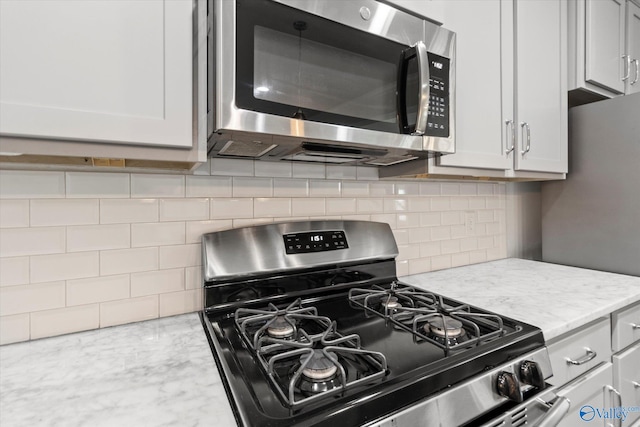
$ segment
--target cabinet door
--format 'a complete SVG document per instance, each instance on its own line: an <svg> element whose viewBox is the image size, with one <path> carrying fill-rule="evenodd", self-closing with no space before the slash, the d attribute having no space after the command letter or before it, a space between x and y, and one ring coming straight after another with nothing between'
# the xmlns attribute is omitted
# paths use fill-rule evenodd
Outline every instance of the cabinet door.
<svg viewBox="0 0 640 427"><path fill-rule="evenodd" d="M590 427L595 426L607 427L612 420L604 417L603 409L605 410L617 405L617 401L613 396L613 392L608 388L612 383L612 367L611 363L606 363L591 371L590 371L561 389L557 394L569 398L571 405L568 414L559 422L558 427L584 427L586 421Z"/></svg>
<svg viewBox="0 0 640 427"><path fill-rule="evenodd" d="M625 0L586 0L585 47L585 81L607 88L618 93L623 93L625 84L622 78L625 72L626 67L623 55L625 55Z"/></svg>
<svg viewBox="0 0 640 427"><path fill-rule="evenodd" d="M0 5L0 133L6 135L61 139L190 147L192 143L192 36L193 2L181 0L78 1L74 0L1 0Z"/></svg>
<svg viewBox="0 0 640 427"><path fill-rule="evenodd" d="M567 2L562 0L515 1L516 14L516 110L518 143L516 149L515 169L520 170L549 172L567 172L567 130L568 126L567 95Z"/></svg>
<svg viewBox="0 0 640 427"><path fill-rule="evenodd" d="M640 92L640 7L631 1L627 1L627 53L631 58L637 61L631 66L629 78L626 80L627 86L626 94L628 94Z"/></svg>
<svg viewBox="0 0 640 427"><path fill-rule="evenodd" d="M508 22L506 29L512 28L513 12L511 0L488 0L480 2L476 0L466 1L444 1L444 25L457 33L456 59L457 63L456 78L456 154L439 157L439 164L443 166L500 169L504 170L512 167L513 158L505 153L506 145L511 145L511 139L507 132L505 121L512 119L513 104L512 91L513 67L512 62L513 38L501 25L504 16ZM506 91L501 89L504 81ZM507 111L508 115L503 117L503 111Z"/></svg>
<svg viewBox="0 0 640 427"><path fill-rule="evenodd" d="M621 394L622 407L640 407L640 344L636 344L635 346L619 354L613 355L613 364L614 386ZM635 421L640 419L640 412L629 412L622 426L629 426Z"/></svg>

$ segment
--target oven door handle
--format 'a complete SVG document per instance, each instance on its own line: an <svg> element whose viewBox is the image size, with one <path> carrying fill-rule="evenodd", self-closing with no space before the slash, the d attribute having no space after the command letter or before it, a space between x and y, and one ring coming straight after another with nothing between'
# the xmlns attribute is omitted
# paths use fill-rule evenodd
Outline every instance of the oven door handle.
<svg viewBox="0 0 640 427"><path fill-rule="evenodd" d="M556 398L552 405L550 410L546 413L542 419L538 420L538 424L535 424L539 427L556 427L568 412L571 406L570 400L563 396L559 396L561 397Z"/></svg>
<svg viewBox="0 0 640 427"><path fill-rule="evenodd" d="M429 110L430 90L430 76L428 54L426 46L421 40L401 53L398 69L397 88L397 106L399 119L400 133L420 136L426 134L427 123ZM417 63L419 83L417 113L415 127L408 123L407 101L407 92L406 94L409 67L408 66L410 60L415 57Z"/></svg>

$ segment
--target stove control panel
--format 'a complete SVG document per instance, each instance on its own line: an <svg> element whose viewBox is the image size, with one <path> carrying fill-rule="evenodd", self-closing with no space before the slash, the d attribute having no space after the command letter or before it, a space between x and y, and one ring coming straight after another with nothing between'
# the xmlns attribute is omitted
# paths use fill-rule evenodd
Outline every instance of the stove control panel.
<svg viewBox="0 0 640 427"><path fill-rule="evenodd" d="M320 231L316 232L307 232L283 235L286 254L295 254L317 252L330 251L334 250L345 249L349 247L347 241L344 231Z"/></svg>

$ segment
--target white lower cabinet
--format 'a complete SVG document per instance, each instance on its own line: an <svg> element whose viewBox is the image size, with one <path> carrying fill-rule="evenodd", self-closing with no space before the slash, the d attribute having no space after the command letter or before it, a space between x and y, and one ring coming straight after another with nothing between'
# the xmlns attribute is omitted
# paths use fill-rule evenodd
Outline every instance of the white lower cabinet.
<svg viewBox="0 0 640 427"><path fill-rule="evenodd" d="M623 423L624 426L629 426L637 420L640 420L640 342L630 348L613 356L613 381L615 389L619 391L621 396L621 406L624 408L637 407L638 411L630 411L626 413L626 417Z"/></svg>

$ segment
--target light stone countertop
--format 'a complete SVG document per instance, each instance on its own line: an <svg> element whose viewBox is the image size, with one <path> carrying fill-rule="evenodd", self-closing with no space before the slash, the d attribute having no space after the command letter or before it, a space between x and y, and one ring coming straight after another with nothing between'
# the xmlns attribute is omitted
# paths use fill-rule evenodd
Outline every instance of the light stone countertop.
<svg viewBox="0 0 640 427"><path fill-rule="evenodd" d="M0 427L37 426L132 426L235 426L235 422L210 349L197 314L189 314L127 325L8 345L0 347ZM515 259L510 259L405 277L403 281L540 327L548 340L634 302L640 301L640 278Z"/></svg>
<svg viewBox="0 0 640 427"><path fill-rule="evenodd" d="M628 305L640 301L640 277L617 274L540 262L512 258L468 266L403 277L399 278L408 284L440 294L541 328L547 343L561 335Z"/></svg>

